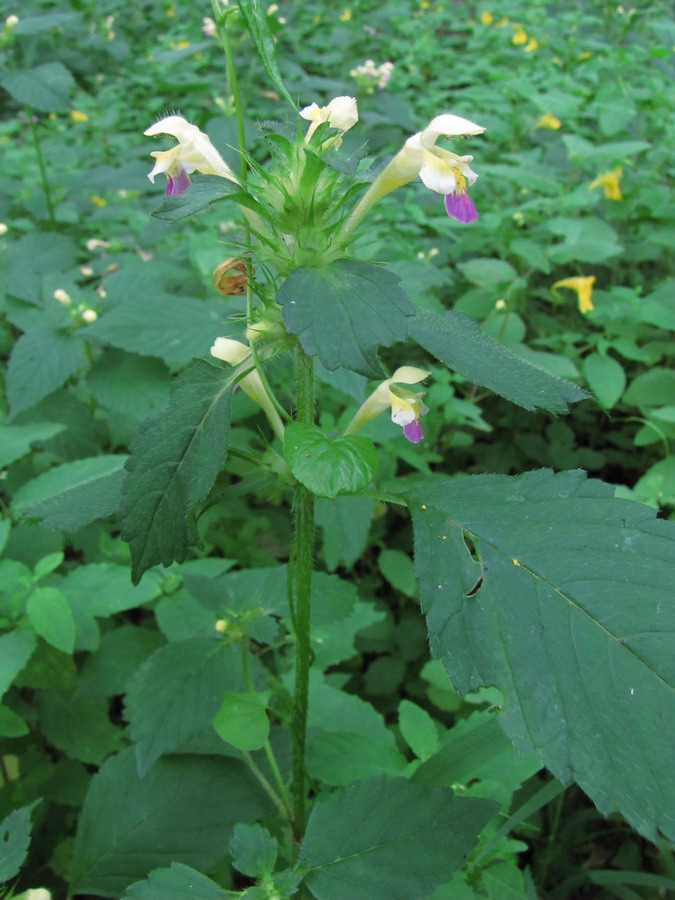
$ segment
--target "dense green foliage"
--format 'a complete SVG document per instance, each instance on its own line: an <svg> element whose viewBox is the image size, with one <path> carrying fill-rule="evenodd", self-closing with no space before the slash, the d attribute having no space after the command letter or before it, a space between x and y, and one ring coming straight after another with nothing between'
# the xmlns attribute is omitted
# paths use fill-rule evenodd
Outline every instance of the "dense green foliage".
<svg viewBox="0 0 675 900"><path fill-rule="evenodd" d="M675 596L675 385L673 25L667 4L454 3L442 0L228 4L220 38L195 4L25 0L1 31L0 342L7 366L0 406L0 895L44 887L54 894L134 900L283 900L457 900L591 897L660 898L675 890ZM446 216L441 197L410 177L374 204L356 230L349 215L409 137L448 111L486 128L447 146L474 156L476 220L466 224ZM206 132L235 175L197 174L186 192L163 198L164 176L150 184L151 151L169 144L142 135L152 123L176 113ZM342 129L321 123L306 145L299 108L347 95L358 97L359 125ZM410 444L387 414L399 403L423 419L425 439ZM241 341L239 359L208 352L223 334ZM211 272L227 258L216 292Z"/></svg>

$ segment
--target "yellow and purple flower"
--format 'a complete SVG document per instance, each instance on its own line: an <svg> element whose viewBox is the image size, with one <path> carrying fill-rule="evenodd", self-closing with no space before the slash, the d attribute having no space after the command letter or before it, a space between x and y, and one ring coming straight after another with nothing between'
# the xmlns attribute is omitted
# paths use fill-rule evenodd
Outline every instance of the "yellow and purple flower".
<svg viewBox="0 0 675 900"><path fill-rule="evenodd" d="M391 409L391 418L394 423L402 427L404 436L412 443L419 443L424 436L421 420L421 416L427 413L428 409L422 401L423 392L414 392L400 386L418 384L429 376L429 372L410 366L402 366L397 369L389 379L384 380L366 400L359 409L345 431L345 434L351 434L357 431L361 426L389 408Z"/></svg>
<svg viewBox="0 0 675 900"><path fill-rule="evenodd" d="M204 174L221 176L238 184L237 178L212 144L207 135L178 115L171 115L153 125L144 132L147 137L159 134L168 134L178 141L178 145L167 151L155 151L150 154L155 158L155 164L148 177L152 183L158 174L165 174L167 178L166 195L174 196L182 193L191 185L189 176L194 170Z"/></svg>

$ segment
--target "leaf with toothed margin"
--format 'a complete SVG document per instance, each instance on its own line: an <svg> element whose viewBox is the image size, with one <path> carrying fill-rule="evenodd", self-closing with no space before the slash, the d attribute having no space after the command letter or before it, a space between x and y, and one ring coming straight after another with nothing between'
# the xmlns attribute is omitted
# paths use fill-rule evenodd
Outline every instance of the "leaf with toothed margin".
<svg viewBox="0 0 675 900"><path fill-rule="evenodd" d="M406 339L408 335L408 321L417 311L398 284L399 277L381 266L354 260L341 260L319 269L303 267L294 270L281 286L277 298L283 308L286 327L293 334L297 335L305 352L318 358L325 367L332 371L341 367L374 378L383 377L377 362L377 349Z"/></svg>
<svg viewBox="0 0 675 900"><path fill-rule="evenodd" d="M559 413L567 412L569 403L581 401L589 396L586 391L574 384L557 377L517 357L505 346L481 330L478 324L461 313L453 310L440 313L419 310L410 327L410 337L439 360L470 381L488 388L504 398L529 410L540 408Z"/></svg>
<svg viewBox="0 0 675 900"><path fill-rule="evenodd" d="M672 650L675 633L673 574L675 570L675 524L656 519L653 509L614 497L612 488L577 471L560 474L541 469L522 476L474 476L444 481L414 489L407 496L414 524L416 568L433 656L440 657L458 692L465 693L482 686L496 686L505 696L502 725L521 752L535 749L553 774L565 783L575 779L605 815L618 810L640 832L654 841L658 831L675 840L675 659Z"/></svg>

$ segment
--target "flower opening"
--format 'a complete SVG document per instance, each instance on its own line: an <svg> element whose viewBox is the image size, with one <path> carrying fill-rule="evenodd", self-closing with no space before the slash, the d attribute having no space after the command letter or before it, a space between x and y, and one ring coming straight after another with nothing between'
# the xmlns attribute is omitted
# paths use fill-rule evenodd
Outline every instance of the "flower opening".
<svg viewBox="0 0 675 900"><path fill-rule="evenodd" d="M577 276L566 278L558 281L553 285L553 289L561 287L566 287L577 292L579 310L582 314L586 314L595 308L592 299L593 286L596 280L595 276Z"/></svg>
<svg viewBox="0 0 675 900"><path fill-rule="evenodd" d="M599 187L603 187L604 195L606 199L617 200L621 200L623 196L620 187L620 180L624 170L619 166L612 170L603 173L596 178L589 186L589 191Z"/></svg>
<svg viewBox="0 0 675 900"><path fill-rule="evenodd" d="M410 366L404 366L398 368L389 379L384 380L364 402L357 412L344 433L351 434L355 432L364 424L390 408L392 421L403 429L404 436L412 443L418 443L424 436L420 418L429 411L422 401L423 392L414 392L400 386L418 384L429 376L429 372Z"/></svg>

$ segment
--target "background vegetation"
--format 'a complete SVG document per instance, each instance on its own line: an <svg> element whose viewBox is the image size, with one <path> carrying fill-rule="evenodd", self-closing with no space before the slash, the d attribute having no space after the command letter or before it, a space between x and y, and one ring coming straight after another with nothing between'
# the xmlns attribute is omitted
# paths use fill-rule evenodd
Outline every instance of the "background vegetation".
<svg viewBox="0 0 675 900"><path fill-rule="evenodd" d="M126 893L131 883L176 859L209 874L225 890L243 890L258 873L243 866L214 823L271 820L270 802L246 767L250 761L269 776L264 761L242 748L234 775L194 767L162 812L168 857L148 852L125 870L91 822L92 777L105 762L118 791L105 813L109 833L140 790L136 764L150 772L145 788L160 807L175 779L169 752L213 753L190 693L180 695L186 725L181 733L161 731L176 695L165 687L178 666L222 666L227 691L240 692L245 676L239 647L250 640L269 650L281 686L290 668L289 614L278 568L288 561L289 492L251 466L250 454L265 449L257 408L239 391L234 402L234 453L198 523L201 544L188 563L150 570L134 588L116 514L127 451L140 422L165 408L173 376L242 314L241 298L217 296L210 275L241 235L237 207L225 201L175 223L152 217L163 198L147 178L152 146L142 131L173 110L203 128L236 169L236 126L221 48L202 21L211 8L188 3L24 0L0 33L2 123L0 129L1 350L7 363L0 413L1 496L0 623L1 820L20 808L29 812L4 828L33 838L18 881L9 865L7 891L34 888L149 900L151 893ZM381 445L379 484L415 489L421 475L503 473L581 468L671 519L675 505L675 274L673 270L675 141L672 88L675 29L667 4L555 3L353 2L314 1L269 7L285 87L301 106L344 94L358 96L361 126L345 137L345 151L386 157L438 113L451 111L486 126L486 136L471 143L479 179L472 192L480 218L467 227L449 220L438 197L415 182L375 208L363 258L385 260L421 308L462 310L518 356L586 388L593 394L564 417L527 412L453 374L417 350L388 349L383 357L430 370L424 442L412 447L384 417L363 431ZM431 662L410 557L411 526L404 512L364 496L348 512L339 499L317 504L320 568L313 635L315 662L308 767L314 783L336 788L368 775L409 773L446 746L444 781L462 796L492 798L501 807L461 875L425 897L663 898L675 885L673 846L662 837L648 842L618 816L603 818L576 786L564 791L533 756L519 756L494 722L500 693L488 688L459 697L438 660ZM290 118L241 24L233 33L251 148L264 161L258 123ZM345 425L366 392L366 378L347 372L323 380L320 425ZM229 654L212 660L215 619L233 631ZM291 371L279 362L271 376L281 398L287 397ZM284 772L290 751L273 726L274 750ZM205 783L215 799L208 809L190 805ZM209 578L229 597L226 612L213 599ZM191 661L171 649L191 638ZM262 684L265 658L256 659L252 678ZM281 689L274 715L286 714ZM124 755L132 741L141 756Z"/></svg>

